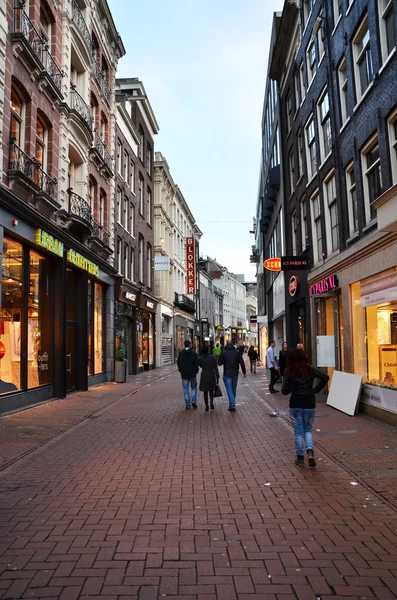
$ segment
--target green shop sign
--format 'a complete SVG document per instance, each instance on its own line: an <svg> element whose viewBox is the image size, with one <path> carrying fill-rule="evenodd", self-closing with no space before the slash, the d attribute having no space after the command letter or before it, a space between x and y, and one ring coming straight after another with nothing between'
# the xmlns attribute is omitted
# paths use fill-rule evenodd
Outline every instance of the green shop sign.
<svg viewBox="0 0 397 600"><path fill-rule="evenodd" d="M60 241L45 231L41 229L36 229L36 244L61 257L63 257L64 249L64 244Z"/></svg>

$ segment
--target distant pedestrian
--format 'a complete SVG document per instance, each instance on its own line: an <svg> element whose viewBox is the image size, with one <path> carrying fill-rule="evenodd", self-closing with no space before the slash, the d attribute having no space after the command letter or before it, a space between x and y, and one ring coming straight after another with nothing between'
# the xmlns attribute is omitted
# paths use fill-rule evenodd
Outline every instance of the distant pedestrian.
<svg viewBox="0 0 397 600"><path fill-rule="evenodd" d="M214 354L217 364L220 355L222 351L222 348L221 348L219 343L217 343L213 351L213 356Z"/></svg>
<svg viewBox="0 0 397 600"><path fill-rule="evenodd" d="M240 339L238 346L237 345L237 349L240 353L242 357L245 351L245 347L241 340Z"/></svg>
<svg viewBox="0 0 397 600"><path fill-rule="evenodd" d="M229 403L228 411L236 411L236 406L235 402L237 385L238 381L239 368L240 366L245 379L246 375L246 368L242 354L233 346L232 342L228 342L219 358L218 365L224 366L223 375L223 379L227 392Z"/></svg>
<svg viewBox="0 0 397 600"><path fill-rule="evenodd" d="M283 342L282 348L279 354L279 362L280 376L283 377L287 359L288 350L288 346L287 342Z"/></svg>
<svg viewBox="0 0 397 600"><path fill-rule="evenodd" d="M253 345L251 345L249 350L248 351L248 355L250 362L250 372L256 374L256 370L258 355L257 351L255 350Z"/></svg>
<svg viewBox="0 0 397 600"><path fill-rule="evenodd" d="M305 442L307 456L310 467L316 467L312 434L312 426L315 414L315 407L316 405L315 394L322 390L330 378L326 373L310 365L309 361L306 355L302 350L296 349L292 349L288 354L283 385L281 390L284 395L291 393L289 401L290 415L293 424L296 449L296 456L295 465L304 466L304 451L303 442ZM313 388L313 383L315 379L319 380L318 384Z"/></svg>
<svg viewBox="0 0 397 600"><path fill-rule="evenodd" d="M279 381L280 377L279 371L276 364L275 356L274 352L275 344L275 340L271 340L270 344L267 351L266 362L267 360L267 367L270 371L270 380L269 389L271 393L278 393L278 390L275 390L274 385Z"/></svg>
<svg viewBox="0 0 397 600"><path fill-rule="evenodd" d="M217 362L214 356L210 354L207 346L203 346L201 355L199 359L199 366L202 370L200 380L199 390L204 392L205 411L209 411L208 395L210 400L210 408L214 410L214 395L216 386L219 381L219 372Z"/></svg>
<svg viewBox="0 0 397 600"><path fill-rule="evenodd" d="M304 345L302 343L298 343L297 345L297 349L298 349L304 352Z"/></svg>
<svg viewBox="0 0 397 600"><path fill-rule="evenodd" d="M197 353L192 348L192 342L189 340L185 340L184 345L184 349L179 352L177 361L178 369L181 374L186 409L190 409L192 405L194 409L197 408L196 397L197 399L197 382L196 377L199 370ZM190 387L191 389L191 399L190 396Z"/></svg>

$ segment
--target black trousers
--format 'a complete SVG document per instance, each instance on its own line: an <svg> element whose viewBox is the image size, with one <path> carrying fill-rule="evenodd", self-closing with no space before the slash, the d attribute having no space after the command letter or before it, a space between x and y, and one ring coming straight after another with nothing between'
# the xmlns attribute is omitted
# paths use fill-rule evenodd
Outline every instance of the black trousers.
<svg viewBox="0 0 397 600"><path fill-rule="evenodd" d="M214 396L214 391L204 391L204 401L206 406L208 406L208 393L210 398L211 404L213 404Z"/></svg>
<svg viewBox="0 0 397 600"><path fill-rule="evenodd" d="M273 366L270 370L271 377L270 378L269 390L273 390L274 388L275 383L277 383L280 379L281 376L280 375L278 370L274 367Z"/></svg>

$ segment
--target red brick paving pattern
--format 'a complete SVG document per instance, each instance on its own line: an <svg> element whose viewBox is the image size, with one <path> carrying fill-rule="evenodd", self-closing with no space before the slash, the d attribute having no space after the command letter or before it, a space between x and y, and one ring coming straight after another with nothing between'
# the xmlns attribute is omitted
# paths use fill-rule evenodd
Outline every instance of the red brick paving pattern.
<svg viewBox="0 0 397 600"><path fill-rule="evenodd" d="M283 399L264 395L263 378L260 372L239 385L237 413L228 413L225 396L216 403L216 410L205 414L201 396L198 410L184 411L178 374L156 381L132 395L117 401L130 388L121 386L107 387L112 398L101 397L91 419L88 405L84 417L57 412L57 402L49 404L55 423L61 413L66 432L0 472L0 598L109 599L184 599L193 600L322 599L397 598L397 515L392 506L366 485L351 486L352 475L330 457L334 445L347 444L350 436L327 436L316 441L332 450L317 457L322 458L316 471L295 467L291 427L281 418L270 418L266 398L284 410ZM328 431L362 428L361 417L352 419L321 406L317 413L333 412L331 417L319 418L315 426ZM394 430L373 425L377 447ZM83 394L72 402L85 403ZM147 381L143 375L135 388ZM39 406L42 420L47 411ZM37 409L24 412L25 419ZM365 434L368 448L369 424Z"/></svg>

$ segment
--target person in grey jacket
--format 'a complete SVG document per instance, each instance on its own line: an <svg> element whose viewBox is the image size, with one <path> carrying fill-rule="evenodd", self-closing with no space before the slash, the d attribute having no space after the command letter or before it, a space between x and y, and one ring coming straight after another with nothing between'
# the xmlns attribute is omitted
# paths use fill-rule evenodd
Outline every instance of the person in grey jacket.
<svg viewBox="0 0 397 600"><path fill-rule="evenodd" d="M218 362L219 366L224 366L223 373L223 379L227 393L229 402L229 411L236 411L236 406L235 402L237 385L238 381L239 368L240 366L245 379L246 375L246 368L242 354L235 348L231 342L228 342L220 356Z"/></svg>
<svg viewBox="0 0 397 600"><path fill-rule="evenodd" d="M301 350L295 348L288 352L283 384L281 391L284 395L291 394L289 402L289 409L291 420L293 424L296 449L296 456L295 465L304 466L304 453L303 442L305 442L307 456L310 467L316 467L312 434L312 426L315 414L316 401L315 395L324 388L329 379L328 375L322 371L310 365L307 355ZM313 385L315 379L319 380L315 388Z"/></svg>

